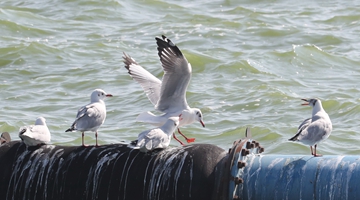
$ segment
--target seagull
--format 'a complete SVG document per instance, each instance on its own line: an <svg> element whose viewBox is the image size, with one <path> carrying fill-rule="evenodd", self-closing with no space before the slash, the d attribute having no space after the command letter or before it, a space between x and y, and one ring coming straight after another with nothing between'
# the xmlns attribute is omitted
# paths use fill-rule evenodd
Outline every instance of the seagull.
<svg viewBox="0 0 360 200"><path fill-rule="evenodd" d="M133 141L132 144L137 145L133 148L141 150L140 151L145 153L152 150L160 148L165 148L169 146L171 140L171 136L176 129L179 124L179 119L181 122L181 118L177 117L170 117L163 125L157 128L152 129L141 132L138 136L138 137L137 141Z"/></svg>
<svg viewBox="0 0 360 200"><path fill-rule="evenodd" d="M192 69L190 64L177 46L162 34L162 39L158 37L155 38L158 46L158 52L164 73L162 80L160 80L142 67L132 58L125 53L123 57L125 65L125 67L132 78L141 85L150 101L154 106L156 110L162 112L162 115L155 115L149 111L142 113L137 117L137 121L149 123L158 126L162 125L171 117L179 117L183 118L180 122L179 127L191 124L197 121L204 127L203 116L201 110L197 108L190 108L186 99L186 91L191 78ZM188 138L182 134L178 127L178 132L186 139L188 143L195 141L195 138ZM172 136L183 145L181 141L176 138L175 134Z"/></svg>
<svg viewBox="0 0 360 200"><path fill-rule="evenodd" d="M323 156L320 154L316 154L316 150L317 144L324 140L328 138L331 133L332 129L332 124L330 119L328 115L323 108L320 100L315 98L316 99L301 99L306 102L301 105L309 105L313 107L312 112L312 117L304 120L298 128L297 134L288 140L291 141L298 141L306 145L309 145L311 150L311 154L315 157ZM314 146L314 150L313 152L312 146Z"/></svg>
<svg viewBox="0 0 360 200"><path fill-rule="evenodd" d="M11 138L8 132L3 132L0 137L0 145L4 144L5 143L9 143L11 140Z"/></svg>
<svg viewBox="0 0 360 200"><path fill-rule="evenodd" d="M49 143L51 139L51 135L49 130L46 124L46 119L43 117L38 117L35 122L35 125L24 126L20 128L19 132L19 136L24 143L28 146L37 146Z"/></svg>
<svg viewBox="0 0 360 200"><path fill-rule="evenodd" d="M91 102L87 105L83 106L79 109L75 120L69 129L68 128L65 132L81 131L82 133L82 146L86 146L84 144L84 132L86 131L90 131L95 132L96 144L97 147L98 145L97 138L98 134L97 129L104 123L106 116L106 108L104 100L107 97L112 97L112 95L111 94L107 94L104 90L99 89L95 89L92 93L90 98Z"/></svg>

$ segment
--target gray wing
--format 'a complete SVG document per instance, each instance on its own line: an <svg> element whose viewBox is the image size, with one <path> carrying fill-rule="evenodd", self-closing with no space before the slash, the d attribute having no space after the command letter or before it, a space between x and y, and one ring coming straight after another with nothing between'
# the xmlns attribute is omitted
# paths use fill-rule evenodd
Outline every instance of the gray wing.
<svg viewBox="0 0 360 200"><path fill-rule="evenodd" d="M300 132L310 125L310 124L312 120L312 118L308 118L306 119L300 124L298 128L298 132Z"/></svg>
<svg viewBox="0 0 360 200"><path fill-rule="evenodd" d="M135 60L125 53L124 52L124 56L123 56L125 67L128 71L128 72L133 79L140 84L144 91L147 96L153 105L156 105L160 97L161 81L138 64Z"/></svg>
<svg viewBox="0 0 360 200"><path fill-rule="evenodd" d="M77 117L72 126L73 127L78 130L81 129L91 129L97 126L100 126L104 121L106 117L106 111L101 109L100 107L103 106L99 103L94 103L81 107L78 111Z"/></svg>
<svg viewBox="0 0 360 200"><path fill-rule="evenodd" d="M160 94L160 98L154 109L164 112L171 110L172 108L175 110L184 109L188 107L186 99L186 92L189 82L191 78L191 66L185 57L176 45L175 45L168 39L164 36L162 36L163 39L156 37L158 48L158 54L163 67L164 73L162 80L161 90Z"/></svg>
<svg viewBox="0 0 360 200"><path fill-rule="evenodd" d="M319 141L323 139L323 138L330 130L328 127L326 120L322 119L318 119L320 120L312 121L313 122L309 125L308 125L306 130L301 133L300 134L298 137L299 140L302 140L311 141L316 144Z"/></svg>
<svg viewBox="0 0 360 200"><path fill-rule="evenodd" d="M312 120L312 118L308 118L306 119L299 125L297 133L293 137L288 140L293 141L294 141L298 140L298 136L309 126Z"/></svg>

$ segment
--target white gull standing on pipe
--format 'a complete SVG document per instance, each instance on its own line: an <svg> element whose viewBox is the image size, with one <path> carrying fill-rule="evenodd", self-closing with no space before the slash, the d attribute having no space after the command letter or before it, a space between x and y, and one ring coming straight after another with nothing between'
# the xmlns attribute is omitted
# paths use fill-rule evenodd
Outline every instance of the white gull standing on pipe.
<svg viewBox="0 0 360 200"><path fill-rule="evenodd" d="M87 105L83 106L79 109L75 120L69 129L68 129L64 132L77 131L75 130L83 132L82 133L82 146L86 146L84 144L84 132L86 131L90 131L95 132L96 144L98 147L98 143L97 139L98 133L97 131L99 127L103 124L106 118L106 108L104 100L107 97L112 97L112 95L111 94L107 94L104 90L100 89L95 89L92 93L90 98L91 102Z"/></svg>
<svg viewBox="0 0 360 200"><path fill-rule="evenodd" d="M49 130L46 124L46 119L43 117L38 117L35 122L35 125L24 126L20 128L19 132L19 136L24 143L28 146L36 146L40 145L47 144L49 143L51 139L51 135Z"/></svg>
<svg viewBox="0 0 360 200"><path fill-rule="evenodd" d="M181 116L182 120L180 122L179 127L194 123L196 121L200 122L203 127L205 127L201 110L197 108L190 108L186 99L186 91L191 78L192 69L190 64L177 46L164 36L161 38L156 37L158 48L158 52L164 73L162 80L160 80L142 67L132 58L125 53L123 57L125 65L131 77L141 85L150 101L155 107L155 109L163 113L162 115L155 115L150 112L146 112L142 113L137 117L137 121L145 122L159 126L163 125L170 117L177 117ZM182 134L178 127L178 132L189 142L193 142L196 138L188 138ZM173 137L182 144L182 142L176 138L174 133Z"/></svg>
<svg viewBox="0 0 360 200"><path fill-rule="evenodd" d="M322 156L321 154L317 154L316 151L317 144L324 140L328 138L331 133L332 129L332 124L330 119L328 115L323 108L320 99L301 99L306 102L301 105L309 105L313 107L312 112L312 117L304 120L298 128L297 134L288 140L293 141L297 141L310 146L311 154L315 157ZM312 146L314 146L314 150L313 152Z"/></svg>

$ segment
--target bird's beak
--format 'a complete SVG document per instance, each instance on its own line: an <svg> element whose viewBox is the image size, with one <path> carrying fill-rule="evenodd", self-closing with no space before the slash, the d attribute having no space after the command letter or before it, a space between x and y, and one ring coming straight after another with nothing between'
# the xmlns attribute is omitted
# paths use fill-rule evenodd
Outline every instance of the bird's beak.
<svg viewBox="0 0 360 200"><path fill-rule="evenodd" d="M114 96L110 94L106 94L106 97L112 97Z"/></svg>
<svg viewBox="0 0 360 200"><path fill-rule="evenodd" d="M205 127L205 125L203 121L201 119L200 122L203 127Z"/></svg>
<svg viewBox="0 0 360 200"><path fill-rule="evenodd" d="M309 105L309 101L306 99L300 99L306 102L304 103L300 104L302 105Z"/></svg>

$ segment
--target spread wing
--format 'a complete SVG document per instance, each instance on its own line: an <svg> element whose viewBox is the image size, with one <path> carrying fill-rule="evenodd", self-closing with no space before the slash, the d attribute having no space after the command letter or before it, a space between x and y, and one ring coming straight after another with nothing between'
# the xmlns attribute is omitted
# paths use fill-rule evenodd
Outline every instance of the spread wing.
<svg viewBox="0 0 360 200"><path fill-rule="evenodd" d="M176 110L183 109L187 108L188 106L186 99L186 92L189 82L191 78L191 66L185 57L176 45L175 45L168 39L164 36L161 38L156 37L158 48L158 53L164 72L162 80L161 90L160 94L160 98L155 107L158 111L167 112L172 109Z"/></svg>
<svg viewBox="0 0 360 200"><path fill-rule="evenodd" d="M160 97L161 81L153 75L138 64L135 60L125 53L124 52L124 56L123 56L125 67L128 71L128 72L133 79L140 84L144 91L147 96L153 105L156 105Z"/></svg>

